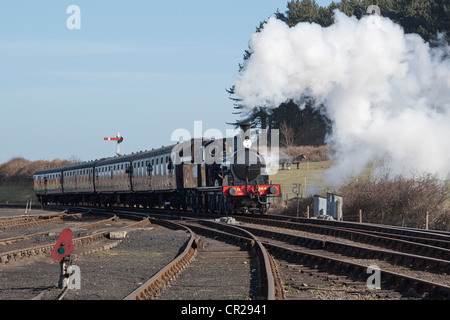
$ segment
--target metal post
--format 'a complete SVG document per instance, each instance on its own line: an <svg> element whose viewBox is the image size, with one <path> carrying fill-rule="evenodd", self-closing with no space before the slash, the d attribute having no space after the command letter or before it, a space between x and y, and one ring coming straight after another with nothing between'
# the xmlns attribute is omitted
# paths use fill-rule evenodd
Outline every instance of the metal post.
<svg viewBox="0 0 450 320"><path fill-rule="evenodd" d="M307 218L309 219L310 218L309 211L309 206L307 206Z"/></svg>
<svg viewBox="0 0 450 320"><path fill-rule="evenodd" d="M121 141L117 141L117 153L116 151L118 157L119 155L120 157L120 143L119 142ZM118 133L117 138L120 138L120 133Z"/></svg>
<svg viewBox="0 0 450 320"><path fill-rule="evenodd" d="M306 196L306 189L307 183L307 179L305 176L305 181L304 188L303 188L305 191L305 198ZM302 193L302 197L303 199L303 195Z"/></svg>
<svg viewBox="0 0 450 320"><path fill-rule="evenodd" d="M65 256L60 263L60 277L58 285L60 289L63 289L67 287L68 285L69 279L68 268L70 265L70 260L71 262L70 254L69 256Z"/></svg>
<svg viewBox="0 0 450 320"><path fill-rule="evenodd" d="M360 208L359 213L359 222L362 223L362 211Z"/></svg>
<svg viewBox="0 0 450 320"><path fill-rule="evenodd" d="M429 230L429 213L430 212L426 211L426 230Z"/></svg>
<svg viewBox="0 0 450 320"><path fill-rule="evenodd" d="M339 221L343 221L343 218L342 213L340 209L340 200L338 200L337 203L337 211L338 219Z"/></svg>

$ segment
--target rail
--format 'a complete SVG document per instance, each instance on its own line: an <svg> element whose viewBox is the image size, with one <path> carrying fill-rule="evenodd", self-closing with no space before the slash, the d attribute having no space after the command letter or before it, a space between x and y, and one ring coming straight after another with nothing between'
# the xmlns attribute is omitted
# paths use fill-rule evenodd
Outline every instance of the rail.
<svg viewBox="0 0 450 320"><path fill-rule="evenodd" d="M127 296L124 300L148 300L155 297L164 289L168 282L176 278L176 277L190 262L195 256L197 252L197 245L194 232L187 227L171 221L159 221L152 218L151 222L163 225L167 227L184 229L189 232L190 238L183 252L160 271L138 288Z"/></svg>

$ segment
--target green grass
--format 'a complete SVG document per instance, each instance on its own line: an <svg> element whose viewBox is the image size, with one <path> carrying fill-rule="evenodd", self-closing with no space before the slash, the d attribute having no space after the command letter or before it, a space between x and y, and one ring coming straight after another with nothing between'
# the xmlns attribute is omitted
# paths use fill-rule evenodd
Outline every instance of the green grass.
<svg viewBox="0 0 450 320"><path fill-rule="evenodd" d="M323 173L333 165L334 161L306 162L300 162L299 168L298 170L296 164L291 166L291 170L279 170L276 174L269 177L269 182L276 184L280 184L283 197L287 196L290 198L296 196L292 190L294 184L301 184L301 190L303 197L321 193L328 191L328 189L334 187L326 185L323 179ZM306 182L306 189L305 186L305 180Z"/></svg>
<svg viewBox="0 0 450 320"><path fill-rule="evenodd" d="M37 202L38 200L35 195L34 188L32 183L18 182L20 183L10 183L0 184L0 203L25 203L30 200L33 200L33 202Z"/></svg>

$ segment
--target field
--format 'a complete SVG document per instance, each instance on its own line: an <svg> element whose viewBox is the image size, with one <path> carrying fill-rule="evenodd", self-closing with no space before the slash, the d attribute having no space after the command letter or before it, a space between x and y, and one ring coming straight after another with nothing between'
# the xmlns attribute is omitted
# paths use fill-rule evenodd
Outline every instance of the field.
<svg viewBox="0 0 450 320"><path fill-rule="evenodd" d="M39 202L34 193L33 182L28 183L22 182L18 183L8 183L0 184L0 203L25 203L30 200L31 200L35 203Z"/></svg>
<svg viewBox="0 0 450 320"><path fill-rule="evenodd" d="M303 197L316 194L321 194L334 187L325 185L323 177L324 172L333 165L333 161L327 161L311 162L303 161L299 164L299 170L295 164L291 166L291 170L279 170L276 174L269 177L269 181L272 183L281 185L281 191L283 194L283 199L288 199L296 196L295 191L295 184L301 184L300 193Z"/></svg>
<svg viewBox="0 0 450 320"><path fill-rule="evenodd" d="M43 169L71 164L72 162L68 160L55 159L52 161L43 160L31 161L18 157L12 159L7 162L0 165L0 203L25 203L30 200L34 202L38 201L34 193L33 180L33 175L35 171Z"/></svg>

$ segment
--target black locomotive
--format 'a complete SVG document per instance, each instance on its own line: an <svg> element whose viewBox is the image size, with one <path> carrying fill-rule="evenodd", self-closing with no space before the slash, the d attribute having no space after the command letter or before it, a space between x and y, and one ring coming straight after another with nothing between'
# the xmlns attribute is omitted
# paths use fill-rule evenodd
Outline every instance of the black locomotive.
<svg viewBox="0 0 450 320"><path fill-rule="evenodd" d="M121 205L141 207L155 207L155 206L200 212L214 212L228 214L234 211L266 212L269 207L268 197L280 196L280 185L268 184L268 176L265 172L266 164L264 156L256 149L251 147L252 141L248 138L249 126L243 125L240 134L230 139L193 139L174 145L137 153L98 160L68 166L37 171L34 175L34 186L36 195L42 203L55 203L59 204L109 206Z"/></svg>

